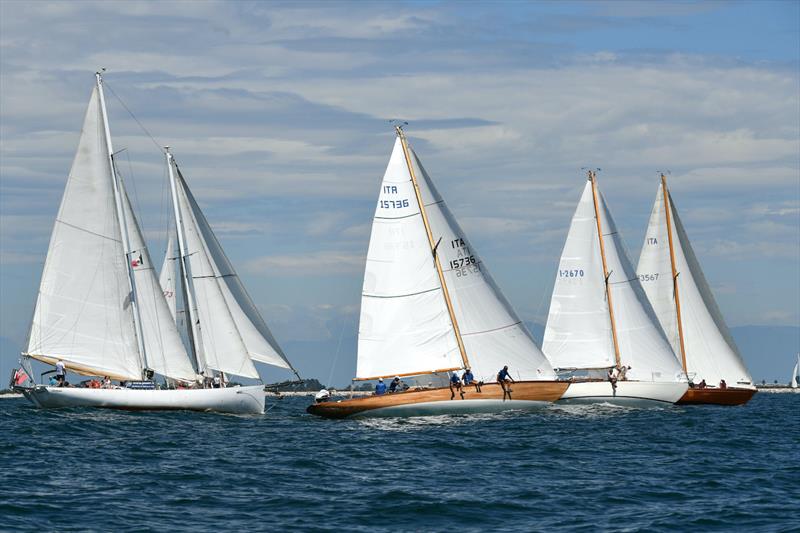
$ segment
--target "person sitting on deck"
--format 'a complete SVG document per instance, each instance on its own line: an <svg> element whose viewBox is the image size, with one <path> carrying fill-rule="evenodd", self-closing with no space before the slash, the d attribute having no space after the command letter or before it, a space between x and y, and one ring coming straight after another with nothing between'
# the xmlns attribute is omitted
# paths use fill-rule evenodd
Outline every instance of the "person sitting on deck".
<svg viewBox="0 0 800 533"><path fill-rule="evenodd" d="M721 379L719 386L720 389L727 389L727 384L725 380L723 379Z"/></svg>
<svg viewBox="0 0 800 533"><path fill-rule="evenodd" d="M377 385L376 383L375 394L378 395L382 395L386 393L387 389L387 388L383 380L384 379L379 377Z"/></svg>
<svg viewBox="0 0 800 533"><path fill-rule="evenodd" d="M401 381L399 376L395 376L395 377L391 383L390 382L389 391L391 393L395 393L400 385Z"/></svg>
<svg viewBox="0 0 800 533"><path fill-rule="evenodd" d="M507 382L509 381L514 382L513 378L510 374L508 370L508 366L506 365L499 371L497 375L497 380L503 390L503 398L504 402L507 396L510 401L512 390Z"/></svg>
<svg viewBox="0 0 800 533"><path fill-rule="evenodd" d="M470 368L466 368L461 378L463 386L471 385L475 386L477 392L481 392L480 389L481 382L475 381L474 376Z"/></svg>
<svg viewBox="0 0 800 533"><path fill-rule="evenodd" d="M50 376L49 381L49 386L57 386L59 382L57 380L55 376Z"/></svg>
<svg viewBox="0 0 800 533"><path fill-rule="evenodd" d="M457 372L453 371L451 375L450 380L451 400L453 400L455 396L455 391L458 390L460 394L462 399L464 398L464 394L462 388L462 384Z"/></svg>
<svg viewBox="0 0 800 533"><path fill-rule="evenodd" d="M106 389L110 389L114 387L113 386L111 380L109 376L105 376L102 382L102 388Z"/></svg>
<svg viewBox="0 0 800 533"><path fill-rule="evenodd" d="M626 372L632 368L629 366L623 366L621 367L620 367L617 373L617 380L620 381L625 381L626 379Z"/></svg>
<svg viewBox="0 0 800 533"><path fill-rule="evenodd" d="M705 389L707 386L705 379L703 379L697 386L697 388L701 389Z"/></svg>

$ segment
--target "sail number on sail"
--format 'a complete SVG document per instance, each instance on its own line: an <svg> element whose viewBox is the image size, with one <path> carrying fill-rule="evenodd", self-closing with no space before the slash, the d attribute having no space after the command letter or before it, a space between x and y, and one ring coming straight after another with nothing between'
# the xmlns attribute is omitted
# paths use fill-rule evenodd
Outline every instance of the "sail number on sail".
<svg viewBox="0 0 800 533"><path fill-rule="evenodd" d="M641 282L654 281L658 280L659 276L659 273L656 273L652 274L639 274L639 278Z"/></svg>
<svg viewBox="0 0 800 533"><path fill-rule="evenodd" d="M559 277L567 278L567 277L571 278L578 277L584 277L584 269L559 269Z"/></svg>
<svg viewBox="0 0 800 533"><path fill-rule="evenodd" d="M397 209L410 207L409 199L403 199L401 200L380 200L379 203L380 208L385 209ZM389 194L398 194L398 187L393 185L383 185L383 192Z"/></svg>

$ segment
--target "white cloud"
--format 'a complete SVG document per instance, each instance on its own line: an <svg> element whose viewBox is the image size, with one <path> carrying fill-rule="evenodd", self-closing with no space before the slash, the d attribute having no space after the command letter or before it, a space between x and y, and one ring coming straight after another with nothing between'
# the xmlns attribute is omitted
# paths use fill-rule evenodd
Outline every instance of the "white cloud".
<svg viewBox="0 0 800 533"><path fill-rule="evenodd" d="M297 277L302 277L310 275L319 275L324 276L331 275L352 274L363 271L364 257L356 255L327 251L301 254L266 256L250 260L245 265L245 270L253 274L268 276Z"/></svg>

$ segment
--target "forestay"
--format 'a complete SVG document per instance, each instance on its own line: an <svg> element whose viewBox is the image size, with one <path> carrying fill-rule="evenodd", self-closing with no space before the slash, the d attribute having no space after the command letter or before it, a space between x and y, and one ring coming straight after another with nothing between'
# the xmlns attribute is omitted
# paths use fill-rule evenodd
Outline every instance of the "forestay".
<svg viewBox="0 0 800 533"><path fill-rule="evenodd" d="M717 385L723 378L728 385L751 385L752 379L738 351L715 301L669 193L667 198L670 208L673 245L685 354L688 375L696 382L705 379L707 383ZM680 357L681 349L677 319L676 301L674 291L664 197L664 188L659 186L649 223L637 270L645 291L676 353Z"/></svg>
<svg viewBox="0 0 800 533"><path fill-rule="evenodd" d="M373 222L366 262L361 304L358 344L357 379L402 374L424 373L463 366L453 328L445 302L400 139L397 138L383 179Z"/></svg>
<svg viewBox="0 0 800 533"><path fill-rule="evenodd" d="M30 356L52 363L62 358L71 370L96 375L108 375L117 379L140 379L142 369L131 308L130 289L114 195L98 92L96 87L92 92L79 143L53 230L35 307L27 349Z"/></svg>
<svg viewBox="0 0 800 533"><path fill-rule="evenodd" d="M195 382L196 374L186 352L167 302L158 280L148 251L124 186L121 182L120 190L128 233L131 265L137 290L137 298L144 342L149 367L162 376L187 382Z"/></svg>
<svg viewBox="0 0 800 533"><path fill-rule="evenodd" d="M468 359L476 379L487 381L495 381L499 370L507 364L515 378L524 380L555 379L554 372L529 332L492 278L485 264L474 248L450 211L415 153L410 148L412 161L434 241L439 243L436 249Z"/></svg>

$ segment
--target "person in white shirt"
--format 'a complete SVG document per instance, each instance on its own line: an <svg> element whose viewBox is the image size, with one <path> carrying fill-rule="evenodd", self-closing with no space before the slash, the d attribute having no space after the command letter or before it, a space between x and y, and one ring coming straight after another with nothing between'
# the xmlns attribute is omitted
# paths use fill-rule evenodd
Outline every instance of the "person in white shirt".
<svg viewBox="0 0 800 533"><path fill-rule="evenodd" d="M56 378L59 387L63 387L66 382L66 371L65 364L61 359L55 364L56 370Z"/></svg>

